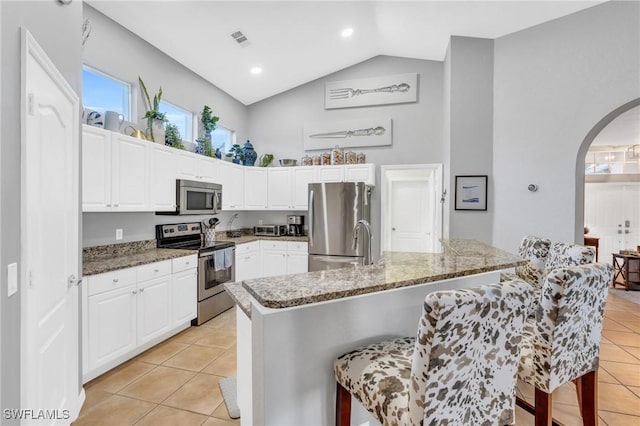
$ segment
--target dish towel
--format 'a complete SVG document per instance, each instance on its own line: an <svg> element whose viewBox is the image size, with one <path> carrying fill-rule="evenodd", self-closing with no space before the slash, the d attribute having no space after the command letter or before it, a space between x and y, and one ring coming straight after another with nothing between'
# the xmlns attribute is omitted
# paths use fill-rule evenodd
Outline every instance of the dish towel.
<svg viewBox="0 0 640 426"><path fill-rule="evenodd" d="M224 269L230 268L233 263L233 250L232 248L228 248L223 250L224 252Z"/></svg>
<svg viewBox="0 0 640 426"><path fill-rule="evenodd" d="M226 250L216 250L214 253L214 265L215 271L220 271L225 269L226 260L226 256L225 254Z"/></svg>

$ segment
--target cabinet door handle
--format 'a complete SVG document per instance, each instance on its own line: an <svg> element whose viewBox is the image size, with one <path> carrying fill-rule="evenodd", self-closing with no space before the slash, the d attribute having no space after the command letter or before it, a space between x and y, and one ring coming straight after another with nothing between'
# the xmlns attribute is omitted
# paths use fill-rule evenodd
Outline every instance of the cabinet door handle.
<svg viewBox="0 0 640 426"><path fill-rule="evenodd" d="M190 265L190 261L186 261L185 264L186 265Z"/></svg>
<svg viewBox="0 0 640 426"><path fill-rule="evenodd" d="M118 283L119 279L118 278L114 278L113 281L114 283Z"/></svg>
<svg viewBox="0 0 640 426"><path fill-rule="evenodd" d="M132 293L133 294L137 294L138 291L137 290L133 290Z"/></svg>
<svg viewBox="0 0 640 426"><path fill-rule="evenodd" d="M159 269L154 269L154 272L157 273L159 272Z"/></svg>
<svg viewBox="0 0 640 426"><path fill-rule="evenodd" d="M106 204L107 207L111 207L111 204Z"/></svg>
<svg viewBox="0 0 640 426"><path fill-rule="evenodd" d="M119 204L114 204L114 207L119 207Z"/></svg>
<svg viewBox="0 0 640 426"><path fill-rule="evenodd" d="M144 292L145 289L143 288L142 288L139 290L141 293Z"/></svg>

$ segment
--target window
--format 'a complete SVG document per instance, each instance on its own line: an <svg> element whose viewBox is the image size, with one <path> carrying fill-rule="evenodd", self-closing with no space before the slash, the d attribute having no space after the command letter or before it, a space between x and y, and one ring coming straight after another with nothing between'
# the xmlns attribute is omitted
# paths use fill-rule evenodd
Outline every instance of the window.
<svg viewBox="0 0 640 426"><path fill-rule="evenodd" d="M235 132L232 130L218 125L212 133L212 145L214 150L219 148L223 154L229 151L229 150L235 142Z"/></svg>
<svg viewBox="0 0 640 426"><path fill-rule="evenodd" d="M104 113L106 111L115 111L123 115L126 120L130 120L130 98L131 88L130 84L123 82L91 68L83 65L83 105L86 108Z"/></svg>
<svg viewBox="0 0 640 426"><path fill-rule="evenodd" d="M180 133L181 139L187 141L193 141L193 113L190 112L176 106L165 101L161 101L159 107L159 111L166 114L166 118L170 123L175 125Z"/></svg>

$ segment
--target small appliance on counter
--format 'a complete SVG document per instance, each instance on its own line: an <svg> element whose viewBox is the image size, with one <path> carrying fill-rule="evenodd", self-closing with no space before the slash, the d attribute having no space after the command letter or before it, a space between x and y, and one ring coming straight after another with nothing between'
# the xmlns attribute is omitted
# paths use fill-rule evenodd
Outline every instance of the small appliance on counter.
<svg viewBox="0 0 640 426"><path fill-rule="evenodd" d="M287 235L287 225L260 225L254 227L254 235L259 236L272 236L274 237Z"/></svg>
<svg viewBox="0 0 640 426"><path fill-rule="evenodd" d="M304 236L304 216L300 215L288 215L287 218L288 235L293 236Z"/></svg>
<svg viewBox="0 0 640 426"><path fill-rule="evenodd" d="M198 265L197 318L192 321L192 325L200 325L219 314L233 307L234 303L224 288L223 283L235 281L235 242L215 242L211 245L203 244L202 237L202 223L198 222L156 225L157 248L192 249L198 249Z"/></svg>

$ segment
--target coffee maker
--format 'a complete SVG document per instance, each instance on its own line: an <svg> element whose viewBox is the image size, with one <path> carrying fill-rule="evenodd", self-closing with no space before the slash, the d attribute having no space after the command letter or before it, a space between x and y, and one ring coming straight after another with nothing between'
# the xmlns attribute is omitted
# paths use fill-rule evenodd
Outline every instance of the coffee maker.
<svg viewBox="0 0 640 426"><path fill-rule="evenodd" d="M292 236L304 236L304 216L300 215L288 215L287 218L288 234Z"/></svg>

